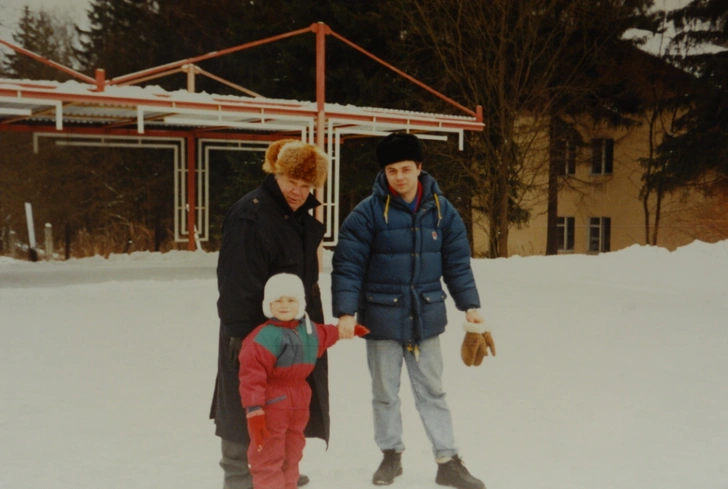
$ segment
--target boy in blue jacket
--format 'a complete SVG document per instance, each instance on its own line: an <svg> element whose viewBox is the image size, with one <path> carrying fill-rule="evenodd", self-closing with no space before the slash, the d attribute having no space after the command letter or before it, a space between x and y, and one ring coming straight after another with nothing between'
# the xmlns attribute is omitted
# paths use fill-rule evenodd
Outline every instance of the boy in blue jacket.
<svg viewBox="0 0 728 489"><path fill-rule="evenodd" d="M367 339L367 358L372 381L375 441L383 453L383 459L372 480L374 485L388 485L402 473L401 454L404 449L399 393L402 364L406 364L416 403L438 465L436 480L438 484L464 489L485 489L484 484L470 474L463 464L455 444L451 416L442 386L443 365L439 337L447 323L443 279L459 310L465 311L467 323L484 323L479 311L480 302L470 263L470 249L464 224L456 209L442 194L436 181L422 169L423 153L419 139L412 134L393 133L382 140L377 147L377 159L382 170L376 178L372 195L361 202L344 221L333 257L332 284L333 315L339 319L339 332L342 338L352 337L356 322L370 329Z"/></svg>

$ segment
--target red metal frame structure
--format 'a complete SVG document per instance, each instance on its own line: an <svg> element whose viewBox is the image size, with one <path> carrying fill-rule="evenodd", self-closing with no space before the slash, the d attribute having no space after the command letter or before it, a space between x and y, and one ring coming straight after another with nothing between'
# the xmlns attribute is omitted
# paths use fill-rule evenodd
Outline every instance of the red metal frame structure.
<svg viewBox="0 0 728 489"><path fill-rule="evenodd" d="M482 108L468 109L382 60L331 30L325 23L315 23L307 28L174 62L107 80L103 69L98 69L92 78L1 39L0 43L19 53L51 66L79 80L64 83L0 79L0 131L32 132L63 137L107 136L143 138L184 138L186 142L186 222L188 250L196 249L194 230L200 221L196 208L196 139L224 141L270 141L285 137L297 136L316 144L338 159L340 137L345 134L380 134L397 131L413 131L423 138L446 139L436 134L458 133L462 149L463 130L483 130ZM331 35L464 112L463 116L423 113L377 108L361 108L327 103L325 99L325 43L327 35ZM316 34L316 102L306 102L265 98L247 89L202 70L194 63L310 32ZM209 77L243 92L248 96L223 96L193 93L197 74ZM181 71L187 74L187 91L168 92L158 88L131 86ZM317 196L322 202L323 189L316 189ZM322 220L323 209L319 208L316 217ZM338 182L334 188L338 196Z"/></svg>

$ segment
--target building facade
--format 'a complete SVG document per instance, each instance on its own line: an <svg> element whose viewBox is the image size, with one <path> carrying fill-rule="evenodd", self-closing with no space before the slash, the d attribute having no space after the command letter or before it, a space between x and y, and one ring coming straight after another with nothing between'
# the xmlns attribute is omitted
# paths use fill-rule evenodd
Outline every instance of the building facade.
<svg viewBox="0 0 728 489"><path fill-rule="evenodd" d="M573 124L577 133L572 137L553 143L560 145L557 153L558 183L558 223L559 253L594 254L618 250L634 245L654 244L672 250L696 240L711 241L728 238L728 221L721 217L727 209L725 196L706 196L694 187L666 194L659 201L654 195L643 199L643 180L646 170L644 164L670 121L657 119L649 122L643 121L629 128L611 128L582 121ZM531 169L530 188L522 198L521 205L530 212L530 220L524 225L510 227L508 243L508 256L545 255L547 245L548 159L553 153L546 128L538 136L530 136L529 155L525 158ZM475 256L485 256L488 248L487 226L482 216L474 216L473 235ZM655 217L659 213L657 233L655 240Z"/></svg>

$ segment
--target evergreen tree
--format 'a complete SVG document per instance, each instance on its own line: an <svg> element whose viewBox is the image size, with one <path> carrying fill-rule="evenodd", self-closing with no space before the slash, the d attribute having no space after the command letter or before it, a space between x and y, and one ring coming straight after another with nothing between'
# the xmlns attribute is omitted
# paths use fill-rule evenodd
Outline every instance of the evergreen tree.
<svg viewBox="0 0 728 489"><path fill-rule="evenodd" d="M75 63L73 55L73 45L75 37L70 20L52 16L42 9L36 13L26 6L12 40L19 46L51 60L66 66L73 67ZM48 65L17 52L10 52L4 62L4 70L10 77L40 80L56 80L61 81L68 80L70 76Z"/></svg>
<svg viewBox="0 0 728 489"><path fill-rule="evenodd" d="M679 33L673 41L682 54L675 59L682 67L694 76L693 88L685 95L681 94L680 103L691 108L677 120L676 133L668 134L659 148L660 157L664 163L664 170L654 180L654 185L662 185L668 191L696 183L704 177L711 175L707 185L703 185L703 190L710 191L715 186L725 186L728 173L728 49L728 3L723 0L695 0L671 14Z"/></svg>
<svg viewBox="0 0 728 489"><path fill-rule="evenodd" d="M89 29L77 28L80 47L76 52L83 71L92 76L97 67L106 70L107 79L155 66L156 62L156 45L157 39L155 35L156 15L156 2L152 0L93 0L88 11Z"/></svg>

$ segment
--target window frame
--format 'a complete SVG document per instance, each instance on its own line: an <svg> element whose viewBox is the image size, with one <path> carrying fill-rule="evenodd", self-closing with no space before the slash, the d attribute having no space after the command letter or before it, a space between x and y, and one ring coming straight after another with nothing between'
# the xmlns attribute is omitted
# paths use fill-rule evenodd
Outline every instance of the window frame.
<svg viewBox="0 0 728 489"><path fill-rule="evenodd" d="M590 175L609 175L613 174L614 158L614 139L610 138L596 138L592 140L592 162L590 170Z"/></svg>
<svg viewBox="0 0 728 489"><path fill-rule="evenodd" d="M611 217L589 217L587 229L588 229L587 251L590 253L602 253L611 251Z"/></svg>
<svg viewBox="0 0 728 489"><path fill-rule="evenodd" d="M571 216L557 216L557 230L559 238L558 252L566 253L575 251L575 217Z"/></svg>
<svg viewBox="0 0 728 489"><path fill-rule="evenodd" d="M555 156L559 176L570 176L575 175L576 171L577 149L577 142L570 138L558 139L556 143L557 144Z"/></svg>

